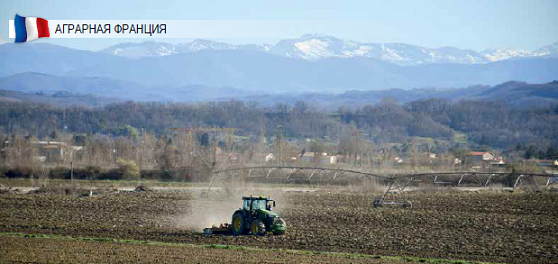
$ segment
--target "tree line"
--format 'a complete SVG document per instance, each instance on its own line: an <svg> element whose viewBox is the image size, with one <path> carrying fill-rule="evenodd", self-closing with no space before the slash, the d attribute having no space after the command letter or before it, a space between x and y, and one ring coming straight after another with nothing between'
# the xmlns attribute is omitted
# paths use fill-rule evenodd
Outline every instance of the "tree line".
<svg viewBox="0 0 558 264"><path fill-rule="evenodd" d="M439 99L413 101L403 104L388 100L358 108L349 108L341 107L335 114L321 111L304 102L298 102L294 105L279 103L272 107L261 107L257 103L238 101L213 102L194 104L164 103L144 103L128 102L111 104L100 108L71 107L63 108L50 105L21 102L0 102L0 133L7 135L21 135L41 138L50 136L54 133L63 134L106 135L112 136L137 135L144 133L159 135L168 134L171 128L205 127L227 127L238 128L235 134L254 138L274 136L278 126L282 126L282 132L286 137L297 138L317 138L339 142L345 134L358 132L361 137L375 144L394 143L406 144L414 137L429 138L448 143L450 147L465 145L472 147L484 146L500 149L514 148L518 145L531 146L542 149L558 145L558 105L535 108L515 108L503 102L481 101L463 101L455 102Z"/></svg>

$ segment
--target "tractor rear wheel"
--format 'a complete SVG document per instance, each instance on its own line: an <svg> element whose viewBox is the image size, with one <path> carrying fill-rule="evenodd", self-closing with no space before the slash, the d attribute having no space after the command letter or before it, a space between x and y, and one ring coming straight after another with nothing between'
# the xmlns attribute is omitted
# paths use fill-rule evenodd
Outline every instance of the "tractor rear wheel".
<svg viewBox="0 0 558 264"><path fill-rule="evenodd" d="M252 221L251 226L251 234L254 235L262 236L265 235L265 231L266 232L264 223L259 219L256 219Z"/></svg>
<svg viewBox="0 0 558 264"><path fill-rule="evenodd" d="M235 212L232 218L232 226L231 230L234 236L239 236L237 235L245 234L245 229L246 229L245 225L247 224L245 220L244 221L244 216L242 212Z"/></svg>

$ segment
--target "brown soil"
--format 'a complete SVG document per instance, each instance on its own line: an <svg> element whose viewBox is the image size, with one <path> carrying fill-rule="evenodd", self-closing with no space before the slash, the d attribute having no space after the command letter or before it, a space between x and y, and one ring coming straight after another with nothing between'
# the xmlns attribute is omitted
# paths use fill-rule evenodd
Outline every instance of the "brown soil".
<svg viewBox="0 0 558 264"><path fill-rule="evenodd" d="M233 249L225 249L179 246L140 245L87 241L78 241L44 238L30 238L0 237L0 248L7 251L1 257L3 263L140 263L361 263L384 264L401 264L408 263L408 261L400 261L380 259L342 256L297 254L286 252Z"/></svg>
<svg viewBox="0 0 558 264"><path fill-rule="evenodd" d="M378 255L395 255L517 263L545 263L558 262L558 221L558 193L542 192L424 192L407 194L407 198L413 201L413 209L387 208L373 208L373 195L356 192L296 192L283 194L282 204L277 207L289 226L285 236L204 236L200 230L192 230L177 226L177 220L192 210L192 201L200 198L200 193L184 191L152 191L148 192L101 193L91 197L53 193L33 194L0 194L0 232L18 232L34 234L46 234L69 235L75 237L103 237L200 244L224 244L274 248L363 253ZM225 194L203 195L206 200L221 201L226 198Z"/></svg>

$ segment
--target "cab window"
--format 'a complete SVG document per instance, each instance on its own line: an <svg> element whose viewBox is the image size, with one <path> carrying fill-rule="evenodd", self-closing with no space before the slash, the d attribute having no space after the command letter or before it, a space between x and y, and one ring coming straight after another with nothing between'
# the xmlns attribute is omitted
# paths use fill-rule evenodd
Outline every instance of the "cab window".
<svg viewBox="0 0 558 264"><path fill-rule="evenodd" d="M253 210L262 209L260 210L265 210L266 208L266 200L254 200L253 203Z"/></svg>

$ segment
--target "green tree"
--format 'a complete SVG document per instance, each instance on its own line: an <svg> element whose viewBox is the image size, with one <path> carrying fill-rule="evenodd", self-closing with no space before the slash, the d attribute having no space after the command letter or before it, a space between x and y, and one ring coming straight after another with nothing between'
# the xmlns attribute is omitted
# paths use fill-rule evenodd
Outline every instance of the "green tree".
<svg viewBox="0 0 558 264"><path fill-rule="evenodd" d="M128 160L120 158L117 159L118 168L123 177L123 179L130 180L135 180L140 178L140 172L139 168L136 163L132 160Z"/></svg>
<svg viewBox="0 0 558 264"><path fill-rule="evenodd" d="M526 159L536 158L538 151L536 147L532 145L530 145L526 150L524 156L525 160Z"/></svg>
<svg viewBox="0 0 558 264"><path fill-rule="evenodd" d="M125 125L117 128L115 134L117 136L130 136L134 138L136 138L138 135L139 134L137 129L129 125Z"/></svg>

